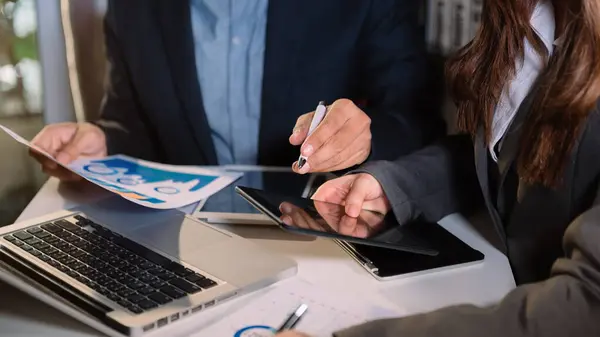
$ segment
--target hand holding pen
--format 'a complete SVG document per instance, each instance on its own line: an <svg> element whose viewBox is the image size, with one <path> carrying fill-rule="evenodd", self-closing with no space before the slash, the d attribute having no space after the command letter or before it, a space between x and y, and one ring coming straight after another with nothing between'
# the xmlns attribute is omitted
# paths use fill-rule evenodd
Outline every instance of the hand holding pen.
<svg viewBox="0 0 600 337"><path fill-rule="evenodd" d="M289 330L292 330L298 323L309 307L305 304L301 304L298 308L291 313L277 331L276 336L286 335L291 336L305 336L294 332L289 332Z"/></svg>
<svg viewBox="0 0 600 337"><path fill-rule="evenodd" d="M311 172L330 172L345 169L364 162L368 157L371 151L371 141L370 118L349 99L341 99L336 101L326 108L324 102L320 102L315 111L301 116L297 122L290 140L292 145L300 145L301 158L293 164L293 171L303 174Z"/></svg>

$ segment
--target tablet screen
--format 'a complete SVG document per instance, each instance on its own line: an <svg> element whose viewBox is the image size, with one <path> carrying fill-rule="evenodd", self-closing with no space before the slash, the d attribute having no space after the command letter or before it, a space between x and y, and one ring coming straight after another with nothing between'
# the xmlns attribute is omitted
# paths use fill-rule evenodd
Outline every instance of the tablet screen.
<svg viewBox="0 0 600 337"><path fill-rule="evenodd" d="M428 255L437 255L437 250L429 243L425 237L416 234L415 227L419 223L413 223L400 226L393 216L385 216L371 211L363 210L358 218L351 218L345 214L344 206L298 197L286 196L276 193L244 187L238 187L239 193L253 205L279 224L285 230L302 234L327 237L358 243L413 252Z"/></svg>
<svg viewBox="0 0 600 337"><path fill-rule="evenodd" d="M247 186L252 188L275 192L287 195L302 196L309 180L309 175L300 175L290 171L246 171L242 177L232 184L213 195L203 204L199 211L202 212L227 213L237 213L260 214L255 208L243 199L239 197L235 191L235 185Z"/></svg>

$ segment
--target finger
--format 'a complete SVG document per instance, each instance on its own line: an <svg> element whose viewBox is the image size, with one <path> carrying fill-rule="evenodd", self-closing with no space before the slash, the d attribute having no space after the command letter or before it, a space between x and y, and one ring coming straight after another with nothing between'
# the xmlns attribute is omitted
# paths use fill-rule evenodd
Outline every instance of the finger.
<svg viewBox="0 0 600 337"><path fill-rule="evenodd" d="M67 181L71 182L80 181L83 179L81 176L77 175L72 172L61 167L58 167L54 169L48 169L44 167L42 170L45 173L50 176L55 177L62 181Z"/></svg>
<svg viewBox="0 0 600 337"><path fill-rule="evenodd" d="M30 156L34 158L37 161L44 167L51 169L54 169L58 167L58 164L57 164L52 160L48 158L44 155L30 148L29 152Z"/></svg>
<svg viewBox="0 0 600 337"><path fill-rule="evenodd" d="M314 113L315 112L311 112L303 115L299 117L294 128L289 140L291 144L297 146L302 144L306 138L308 134L309 129Z"/></svg>
<svg viewBox="0 0 600 337"><path fill-rule="evenodd" d="M55 157L64 144L69 143L74 136L77 130L77 124L73 123L61 123L47 126L30 142L34 145L45 151L52 156Z"/></svg>
<svg viewBox="0 0 600 337"><path fill-rule="evenodd" d="M357 236L356 232L357 224L357 218L351 217L347 215L343 215L340 219L339 224L339 230L340 234L352 236Z"/></svg>
<svg viewBox="0 0 600 337"><path fill-rule="evenodd" d="M361 174L361 175L354 180L346 198L345 203L345 210L347 215L357 218L360 214L364 203L369 193L369 190L371 187L370 181Z"/></svg>
<svg viewBox="0 0 600 337"><path fill-rule="evenodd" d="M81 132L77 132L73 138L62 148L56 156L56 160L60 163L64 165L68 164L74 160L80 157L89 146L90 141L93 141L93 136L89 133Z"/></svg>
<svg viewBox="0 0 600 337"><path fill-rule="evenodd" d="M356 179L357 175L349 175L330 180L322 184L313 195L312 198L314 200L332 203L340 205L344 204L347 192L352 186L352 182Z"/></svg>
<svg viewBox="0 0 600 337"><path fill-rule="evenodd" d="M307 160L309 172L329 172L350 167L363 162L367 158L371 142L370 131L367 129L358 136L354 135L352 139L344 148L337 148L331 147L327 144L312 155ZM305 167L299 170L301 172L305 171Z"/></svg>
<svg viewBox="0 0 600 337"><path fill-rule="evenodd" d="M329 108L327 113L321 122L311 135L307 137L301 148L301 152L305 157L309 157L318 149L337 133L341 130L345 123L357 113L351 106L352 102L348 100L336 100Z"/></svg>

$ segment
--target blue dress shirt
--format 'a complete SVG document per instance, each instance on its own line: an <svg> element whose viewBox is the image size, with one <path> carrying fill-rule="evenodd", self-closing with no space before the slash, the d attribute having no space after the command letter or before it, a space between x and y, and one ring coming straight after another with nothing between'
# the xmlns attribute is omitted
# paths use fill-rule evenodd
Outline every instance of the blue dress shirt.
<svg viewBox="0 0 600 337"><path fill-rule="evenodd" d="M195 49L196 67L205 109L219 165L235 164L252 165L257 164L262 83L268 0L190 0L191 18Z"/></svg>

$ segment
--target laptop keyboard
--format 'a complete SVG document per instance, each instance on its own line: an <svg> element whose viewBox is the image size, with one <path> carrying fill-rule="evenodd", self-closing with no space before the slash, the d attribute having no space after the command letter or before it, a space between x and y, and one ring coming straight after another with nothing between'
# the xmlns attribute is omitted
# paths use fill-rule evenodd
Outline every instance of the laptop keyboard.
<svg viewBox="0 0 600 337"><path fill-rule="evenodd" d="M77 222L71 222L63 219L4 236L3 238L61 272L82 283L133 313L139 314L178 299L201 291L216 286L216 282L205 276L191 270L137 243L107 229L80 215L76 215Z"/></svg>

